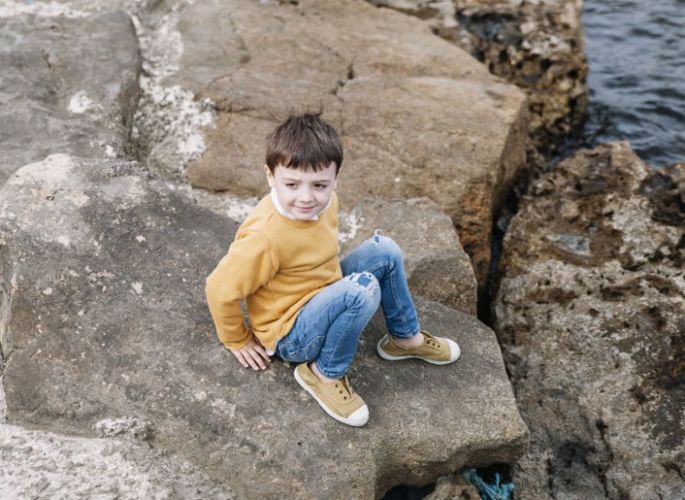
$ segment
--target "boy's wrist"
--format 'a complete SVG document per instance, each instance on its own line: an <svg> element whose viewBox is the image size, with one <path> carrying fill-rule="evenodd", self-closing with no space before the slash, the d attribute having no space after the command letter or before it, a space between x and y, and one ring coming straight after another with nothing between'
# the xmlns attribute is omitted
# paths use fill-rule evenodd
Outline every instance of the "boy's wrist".
<svg viewBox="0 0 685 500"><path fill-rule="evenodd" d="M244 338L238 341L224 342L224 347L232 351L236 351L241 349L250 343L253 338L252 331L246 330L246 334Z"/></svg>

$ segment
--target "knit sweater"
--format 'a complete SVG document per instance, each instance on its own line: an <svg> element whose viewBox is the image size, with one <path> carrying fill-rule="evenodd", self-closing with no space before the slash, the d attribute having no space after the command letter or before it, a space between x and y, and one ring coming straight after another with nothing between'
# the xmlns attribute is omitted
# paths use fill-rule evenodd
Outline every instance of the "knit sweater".
<svg viewBox="0 0 685 500"><path fill-rule="evenodd" d="M220 340L230 350L240 349L250 340L250 333L244 322L240 307L240 300L245 298L252 331L266 349L273 352L279 339L290 331L300 310L308 300L324 287L342 278L338 253L338 198L333 192L331 204L319 214L318 220L292 220L280 214L269 195L265 196L241 225L227 253L207 279L206 290L209 308Z"/></svg>

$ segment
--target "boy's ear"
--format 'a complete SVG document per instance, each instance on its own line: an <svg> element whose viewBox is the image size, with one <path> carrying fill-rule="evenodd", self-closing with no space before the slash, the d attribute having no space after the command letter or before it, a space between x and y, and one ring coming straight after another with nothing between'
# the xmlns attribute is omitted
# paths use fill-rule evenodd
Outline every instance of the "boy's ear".
<svg viewBox="0 0 685 500"><path fill-rule="evenodd" d="M268 166L269 165L264 164L263 167L264 170L266 175L268 184L270 188L272 188L274 183L274 177Z"/></svg>

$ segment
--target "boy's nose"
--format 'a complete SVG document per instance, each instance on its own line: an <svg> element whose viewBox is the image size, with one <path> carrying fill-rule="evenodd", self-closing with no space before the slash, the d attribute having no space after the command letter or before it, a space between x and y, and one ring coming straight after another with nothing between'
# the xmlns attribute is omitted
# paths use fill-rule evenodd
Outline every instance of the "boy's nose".
<svg viewBox="0 0 685 500"><path fill-rule="evenodd" d="M299 197L301 202L310 202L313 200L313 196L312 192L308 189L303 189L305 190L302 190Z"/></svg>

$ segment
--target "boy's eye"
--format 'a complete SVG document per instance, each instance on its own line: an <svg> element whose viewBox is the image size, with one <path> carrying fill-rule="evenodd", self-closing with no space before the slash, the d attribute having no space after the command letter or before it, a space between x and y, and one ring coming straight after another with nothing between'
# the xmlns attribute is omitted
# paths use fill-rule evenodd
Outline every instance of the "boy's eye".
<svg viewBox="0 0 685 500"><path fill-rule="evenodd" d="M286 187L293 189L296 187L296 184L292 183L288 183L287 182Z"/></svg>
<svg viewBox="0 0 685 500"><path fill-rule="evenodd" d="M327 186L328 185L320 184L316 184L315 187L316 189L321 190L325 189Z"/></svg>

